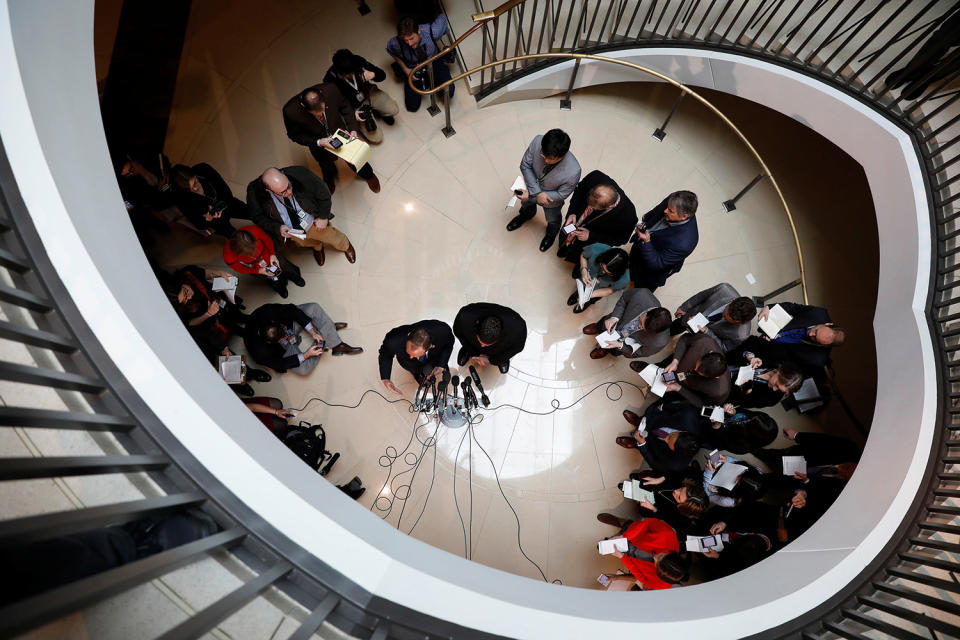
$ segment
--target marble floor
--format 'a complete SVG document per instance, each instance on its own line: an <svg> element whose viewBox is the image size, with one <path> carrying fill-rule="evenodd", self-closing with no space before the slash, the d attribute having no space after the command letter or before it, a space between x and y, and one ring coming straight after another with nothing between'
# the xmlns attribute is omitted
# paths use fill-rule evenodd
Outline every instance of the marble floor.
<svg viewBox="0 0 960 640"><path fill-rule="evenodd" d="M505 208L521 155L532 137L556 126L568 131L584 174L597 167L614 177L643 212L674 190L691 189L699 195L700 244L683 269L656 293L669 310L700 289L727 280L745 295L760 295L798 277L797 256L787 219L769 184L761 183L729 215L720 206L759 172L754 160L719 121L695 104L684 105L661 143L650 136L676 98L669 87L639 83L577 91L573 111L560 111L557 99L517 102L479 109L462 85L452 102L454 137L441 134L442 117L402 111L371 157L383 191L374 195L344 167L333 200L336 225L349 235L358 253L356 265L330 250L321 269L306 250L289 250L307 282L305 288L290 287L290 303L319 302L335 320L350 322L342 339L366 349L360 357L326 358L309 376L279 375L256 391L281 398L287 407L302 408L296 418L325 424L331 448L343 455L328 479L340 483L358 474L369 488L359 504L380 514L391 525L439 548L512 573L582 587L595 587L598 573L617 569L618 560L597 555L595 542L612 532L594 518L601 511L631 514L616 484L641 465L640 455L616 446L614 438L629 429L619 414L624 409L642 410L647 404L640 380L623 359L590 360L593 339L582 335L581 327L607 313L616 299L608 299L577 316L564 303L572 288L569 264L536 249L544 228L542 215L512 234L504 229L514 210ZM390 61L382 46L394 31L394 16L381 7L362 18L351 2L313 3L284 0L265 6L246 0L223 12L226 2L194 3L165 151L174 163L208 162L220 171L238 196L266 167L302 164L319 171L308 151L285 138L279 109L288 98L321 78L335 49L347 47L385 68ZM489 366L479 372L492 402L469 439L464 431L417 423L404 402L390 404L368 393L359 409L330 408L321 403L355 404L366 389L383 390L377 370L377 349L391 327L429 317L451 322L462 304L487 300L514 307L527 320L529 338L506 376ZM178 228L160 246L157 257L166 268L191 263L220 267L220 245ZM269 288L244 280L240 287L249 309L276 298ZM814 428L803 416L772 411L783 427ZM417 384L396 365L392 378L410 399ZM380 87L402 104L402 87L390 77ZM800 300L798 289L781 299Z"/></svg>

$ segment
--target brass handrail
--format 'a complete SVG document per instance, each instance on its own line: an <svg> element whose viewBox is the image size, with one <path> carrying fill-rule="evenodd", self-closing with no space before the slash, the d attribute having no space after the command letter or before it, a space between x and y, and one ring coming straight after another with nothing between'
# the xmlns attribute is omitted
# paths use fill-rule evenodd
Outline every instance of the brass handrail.
<svg viewBox="0 0 960 640"><path fill-rule="evenodd" d="M413 85L413 73L449 52L490 18L486 18L488 12L474 17L483 16L481 20L450 45L432 57L420 63L412 69L408 81L409 86L419 95L429 95L442 91L453 83L489 68L514 62L547 58L581 60L592 60L616 64L644 72L665 81L692 96L718 116L743 142L760 165L765 175L769 178L786 213L791 229L797 252L801 289L804 303L808 305L808 298L802 249L794 220L785 198L772 172L755 148L735 124L707 99L688 86L670 77L652 69L623 60L591 54L571 53L550 53L528 54L499 59L468 70L429 90L422 90ZM518 4L524 0L511 0L493 11L493 15L498 15Z"/></svg>

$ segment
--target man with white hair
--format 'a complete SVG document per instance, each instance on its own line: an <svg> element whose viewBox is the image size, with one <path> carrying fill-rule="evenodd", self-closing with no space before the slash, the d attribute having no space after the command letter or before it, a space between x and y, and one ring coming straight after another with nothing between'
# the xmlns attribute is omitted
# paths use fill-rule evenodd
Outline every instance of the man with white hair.
<svg viewBox="0 0 960 640"><path fill-rule="evenodd" d="M282 244L286 239L299 246L312 248L317 265L323 266L325 260L324 246L328 245L335 249L343 252L350 263L356 262L356 253L348 237L332 225L331 198L329 190L322 179L303 166L291 166L281 169L269 168L258 178L250 182L247 188L247 202L251 218L255 223L273 237L275 243Z"/></svg>
<svg viewBox="0 0 960 640"><path fill-rule="evenodd" d="M638 221L635 206L612 178L598 170L594 170L584 177L577 185L571 197L563 229L569 229L570 225L576 227L568 232L561 229L558 256L576 264L584 247L590 244L600 243L615 247L627 243Z"/></svg>

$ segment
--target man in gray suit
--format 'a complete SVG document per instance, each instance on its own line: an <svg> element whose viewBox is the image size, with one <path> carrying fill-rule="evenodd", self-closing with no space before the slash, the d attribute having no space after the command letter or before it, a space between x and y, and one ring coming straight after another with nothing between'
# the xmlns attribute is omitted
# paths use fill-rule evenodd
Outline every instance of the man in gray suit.
<svg viewBox="0 0 960 640"><path fill-rule="evenodd" d="M756 315L756 307L750 298L741 296L730 283L721 283L696 294L681 304L675 313L676 319L671 327L671 335L677 335L690 328L687 322L700 312L708 319L708 324L701 331L713 338L721 347L724 352L731 351L749 337L751 321Z"/></svg>
<svg viewBox="0 0 960 640"><path fill-rule="evenodd" d="M560 129L552 129L545 134L536 136L529 145L519 165L527 189L519 190L518 196L522 203L518 214L507 225L507 231L514 231L535 216L537 204L543 207L547 224L546 233L540 245L540 251L545 252L551 247L561 228L561 209L566 198L572 194L580 180L581 168L573 154L569 152L570 137Z"/></svg>
<svg viewBox="0 0 960 640"><path fill-rule="evenodd" d="M616 330L621 336L619 340L606 343L606 347L598 345L590 353L591 359L599 359L611 354L632 358L646 357L657 353L668 344L670 337L670 315L668 310L662 307L656 297L649 290L635 288L624 291L610 315L602 318L596 323L583 327L582 332L587 335L597 335L603 331Z"/></svg>

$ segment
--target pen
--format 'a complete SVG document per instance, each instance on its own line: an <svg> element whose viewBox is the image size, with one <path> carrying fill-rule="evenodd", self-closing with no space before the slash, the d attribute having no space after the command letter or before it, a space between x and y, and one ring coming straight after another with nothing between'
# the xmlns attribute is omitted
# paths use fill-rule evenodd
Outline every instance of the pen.
<svg viewBox="0 0 960 640"><path fill-rule="evenodd" d="M788 518L794 507L794 506L795 505L791 504L785 516L785 518Z"/></svg>

